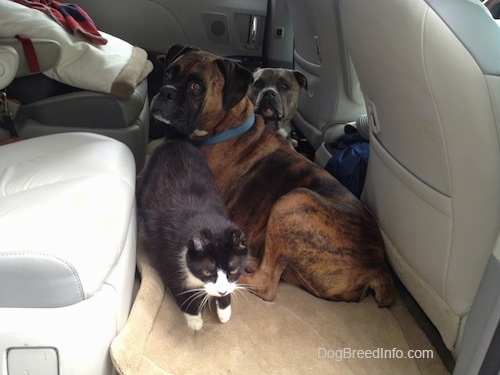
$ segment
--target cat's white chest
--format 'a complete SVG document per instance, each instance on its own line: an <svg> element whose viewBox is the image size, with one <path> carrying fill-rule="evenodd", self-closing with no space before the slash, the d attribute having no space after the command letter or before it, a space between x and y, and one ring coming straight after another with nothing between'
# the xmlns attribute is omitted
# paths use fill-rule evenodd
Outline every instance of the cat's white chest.
<svg viewBox="0 0 500 375"><path fill-rule="evenodd" d="M208 295L216 297L221 297L231 293L235 290L236 286L235 282L229 282L229 281L225 272L221 270L217 270L217 277L215 282L209 282L205 284L205 289Z"/></svg>

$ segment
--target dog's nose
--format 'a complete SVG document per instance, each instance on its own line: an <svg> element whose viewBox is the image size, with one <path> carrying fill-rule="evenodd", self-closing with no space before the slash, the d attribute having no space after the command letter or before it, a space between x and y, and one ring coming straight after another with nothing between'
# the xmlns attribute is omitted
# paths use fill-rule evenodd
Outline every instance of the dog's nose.
<svg viewBox="0 0 500 375"><path fill-rule="evenodd" d="M171 86L164 86L160 89L159 93L161 97L165 100L169 101L170 100L176 100L177 98L177 94L178 90Z"/></svg>
<svg viewBox="0 0 500 375"><path fill-rule="evenodd" d="M276 92L272 90L269 90L263 93L263 97L267 99L271 99L275 98L277 94Z"/></svg>

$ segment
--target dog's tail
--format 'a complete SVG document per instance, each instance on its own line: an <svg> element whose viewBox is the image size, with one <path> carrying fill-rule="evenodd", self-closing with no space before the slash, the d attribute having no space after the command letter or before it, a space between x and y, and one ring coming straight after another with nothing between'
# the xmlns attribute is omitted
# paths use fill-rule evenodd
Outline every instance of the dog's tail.
<svg viewBox="0 0 500 375"><path fill-rule="evenodd" d="M374 294L374 298L377 303L379 307L388 307L393 303L395 290L395 286L394 281L391 275L388 270L384 269L375 274L368 283L367 287L372 290Z"/></svg>

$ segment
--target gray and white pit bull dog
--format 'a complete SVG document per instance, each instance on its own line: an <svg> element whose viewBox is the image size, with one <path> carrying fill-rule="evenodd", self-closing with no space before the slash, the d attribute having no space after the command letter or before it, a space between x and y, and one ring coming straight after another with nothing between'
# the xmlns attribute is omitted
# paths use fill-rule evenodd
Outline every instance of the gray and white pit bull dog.
<svg viewBox="0 0 500 375"><path fill-rule="evenodd" d="M313 91L309 88L307 79L304 74L295 70L279 68L263 68L255 71L253 75L254 81L250 86L247 95L254 104L256 114L260 114L264 119L266 126L269 126L284 138L291 141L293 146L296 146L291 138L291 120L296 112L299 101L300 90L304 88L311 97Z"/></svg>

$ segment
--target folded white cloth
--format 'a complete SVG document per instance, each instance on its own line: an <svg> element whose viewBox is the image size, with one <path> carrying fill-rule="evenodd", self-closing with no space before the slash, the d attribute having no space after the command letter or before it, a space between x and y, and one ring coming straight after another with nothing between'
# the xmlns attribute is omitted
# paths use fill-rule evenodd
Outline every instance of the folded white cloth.
<svg viewBox="0 0 500 375"><path fill-rule="evenodd" d="M57 41L61 46L61 58L55 67L43 72L46 76L63 83L86 90L98 91L112 94L120 98L127 98L131 96L137 84L143 80L153 69L153 64L147 59L147 54L144 50L118 38L100 31L101 35L108 40L108 44L99 46L91 44L69 33L55 21L42 12L11 1L0 0L0 37L14 37L19 34L23 34L33 38L51 39Z"/></svg>

